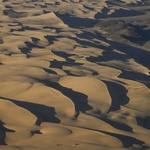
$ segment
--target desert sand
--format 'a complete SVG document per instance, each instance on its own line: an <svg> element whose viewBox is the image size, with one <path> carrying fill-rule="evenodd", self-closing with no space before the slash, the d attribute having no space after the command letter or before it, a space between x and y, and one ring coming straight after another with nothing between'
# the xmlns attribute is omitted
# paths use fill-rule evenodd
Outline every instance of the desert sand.
<svg viewBox="0 0 150 150"><path fill-rule="evenodd" d="M145 150L150 149L150 16L150 0L14 0L0 0L0 150Z"/></svg>

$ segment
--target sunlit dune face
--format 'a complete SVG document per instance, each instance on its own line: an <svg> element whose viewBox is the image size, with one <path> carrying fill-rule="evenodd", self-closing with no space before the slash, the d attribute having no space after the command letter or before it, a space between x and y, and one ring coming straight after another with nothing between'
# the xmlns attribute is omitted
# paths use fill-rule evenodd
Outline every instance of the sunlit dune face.
<svg viewBox="0 0 150 150"><path fill-rule="evenodd" d="M150 149L150 89L150 28L149 13L150 1L146 0L59 0L2 0L0 3L0 150L101 150L146 150Z"/></svg>

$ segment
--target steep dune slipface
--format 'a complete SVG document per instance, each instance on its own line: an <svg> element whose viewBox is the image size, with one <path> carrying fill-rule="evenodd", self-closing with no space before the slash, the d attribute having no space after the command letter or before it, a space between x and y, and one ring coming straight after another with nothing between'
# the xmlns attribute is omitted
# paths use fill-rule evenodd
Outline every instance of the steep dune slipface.
<svg viewBox="0 0 150 150"><path fill-rule="evenodd" d="M110 0L93 0L55 0L51 1L45 0L1 0L0 3L0 150L47 150L51 149L64 150L109 150L143 150L150 149L150 89L150 23L149 18L150 0Z"/></svg>
<svg viewBox="0 0 150 150"><path fill-rule="evenodd" d="M107 86L101 81L100 81L97 79L90 78L86 77L63 77L65 78L61 78L59 82L62 86L64 86L73 90L84 94L87 95L87 103L91 106L91 110L94 109L95 109L101 113L107 113L109 110L111 103L111 98L108 92ZM81 105L82 103L82 98L81 100L77 100L79 101L77 105ZM83 106L81 106L81 109L85 107L86 104L83 103Z"/></svg>
<svg viewBox="0 0 150 150"><path fill-rule="evenodd" d="M55 26L57 24L58 27L63 27L67 26L65 25L64 24L61 19L60 19L56 16L54 12L49 12L51 13L48 13L40 15L28 17L20 19L17 19L20 21L24 24L28 24L28 22L29 22L34 25L43 25L47 26L45 25L50 26L48 25Z"/></svg>

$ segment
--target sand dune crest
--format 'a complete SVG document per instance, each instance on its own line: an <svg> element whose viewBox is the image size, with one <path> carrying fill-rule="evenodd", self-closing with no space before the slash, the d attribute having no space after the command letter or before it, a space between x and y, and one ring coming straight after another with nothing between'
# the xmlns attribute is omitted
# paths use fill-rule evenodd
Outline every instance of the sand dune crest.
<svg viewBox="0 0 150 150"><path fill-rule="evenodd" d="M150 0L95 0L55 0L51 1L45 0L1 0L0 3L0 150L48 150L50 149L63 150L150 150L150 112L149 108L150 102L150 45L150 22L149 20Z"/></svg>

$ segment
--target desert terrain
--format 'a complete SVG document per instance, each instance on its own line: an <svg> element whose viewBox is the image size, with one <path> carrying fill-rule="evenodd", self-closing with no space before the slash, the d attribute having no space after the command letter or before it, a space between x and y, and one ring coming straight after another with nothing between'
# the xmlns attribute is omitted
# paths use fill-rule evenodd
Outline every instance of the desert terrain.
<svg viewBox="0 0 150 150"><path fill-rule="evenodd" d="M14 0L0 0L0 150L146 150L150 149L150 0Z"/></svg>

